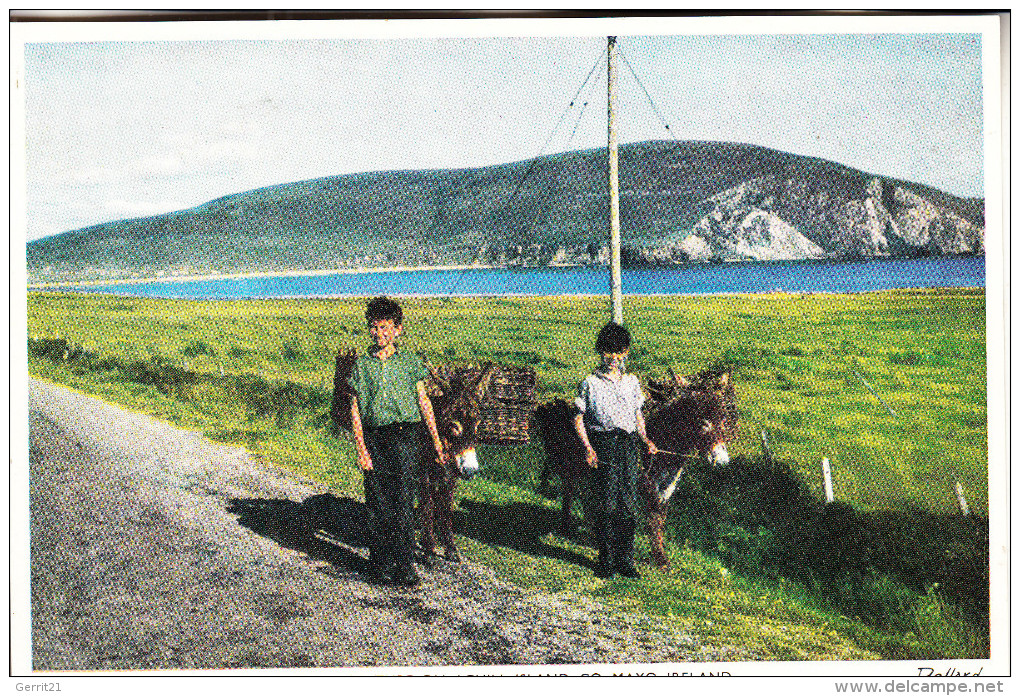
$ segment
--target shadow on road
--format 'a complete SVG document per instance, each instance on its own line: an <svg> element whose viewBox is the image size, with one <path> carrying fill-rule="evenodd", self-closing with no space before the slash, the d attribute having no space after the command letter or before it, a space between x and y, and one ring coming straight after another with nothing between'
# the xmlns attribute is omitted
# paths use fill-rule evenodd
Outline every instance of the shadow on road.
<svg viewBox="0 0 1020 696"><path fill-rule="evenodd" d="M326 562L338 569L346 569L368 576L370 571L367 559L345 547L368 549L369 515L363 503L347 497L340 498L331 494L320 494L309 497L300 503L285 499L231 499L227 511L238 516L238 523L283 546L306 554L313 559ZM462 500L454 513L455 532L486 544L511 548L530 555L555 559L586 567L591 567L594 561L579 553L547 542L550 531L559 534L560 518L558 511L516 502L504 505L466 500ZM579 532L570 536L574 543L588 544Z"/></svg>
<svg viewBox="0 0 1020 696"><path fill-rule="evenodd" d="M352 570L366 576L369 570L367 560L360 555L331 541L335 540L351 547L367 548L368 515L363 503L349 498L342 498L329 494L320 494L309 497L300 503L284 499L230 499L227 511L238 516L238 522L247 528L283 546L306 554L313 559L326 562L338 569Z"/></svg>

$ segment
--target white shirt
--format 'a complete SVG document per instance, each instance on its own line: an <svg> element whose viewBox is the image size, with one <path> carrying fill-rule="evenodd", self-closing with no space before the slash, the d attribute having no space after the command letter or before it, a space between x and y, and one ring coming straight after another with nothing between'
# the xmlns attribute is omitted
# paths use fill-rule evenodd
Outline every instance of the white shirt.
<svg viewBox="0 0 1020 696"><path fill-rule="evenodd" d="M632 374L623 374L618 381L610 378L607 374L598 371L583 379L574 405L583 413L586 427L595 431L608 431L618 428L631 434L637 430L637 412L645 400L637 376Z"/></svg>

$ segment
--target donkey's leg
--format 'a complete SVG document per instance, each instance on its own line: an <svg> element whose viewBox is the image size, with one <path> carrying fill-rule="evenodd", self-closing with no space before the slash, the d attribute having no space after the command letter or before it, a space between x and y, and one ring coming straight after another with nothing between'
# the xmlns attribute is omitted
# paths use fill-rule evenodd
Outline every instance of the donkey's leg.
<svg viewBox="0 0 1020 696"><path fill-rule="evenodd" d="M550 457L547 455L543 461L543 467L540 474L538 493L543 496L547 496L549 492L549 481L551 477L552 469L552 463Z"/></svg>
<svg viewBox="0 0 1020 696"><path fill-rule="evenodd" d="M441 483L437 491L436 512L441 540L445 550L444 557L449 561L459 563L461 559L454 540L452 514L454 492L457 482L456 478L452 477L447 481Z"/></svg>
<svg viewBox="0 0 1020 696"><path fill-rule="evenodd" d="M656 565L663 569L668 567L669 563L665 553L664 528L666 517L667 504L661 501L656 497L649 508L648 531L652 557Z"/></svg>
<svg viewBox="0 0 1020 696"><path fill-rule="evenodd" d="M436 511L435 510L435 496L431 473L427 467L421 473L420 499L421 521L420 545L425 555L437 555L436 544L434 532Z"/></svg>
<svg viewBox="0 0 1020 696"><path fill-rule="evenodd" d="M561 493L562 497L561 504L560 529L563 534L572 534L576 529L572 514L574 496L575 478L568 473L561 470Z"/></svg>
<svg viewBox="0 0 1020 696"><path fill-rule="evenodd" d="M666 568L669 564L665 552L664 530L668 501L663 501L654 482L650 469L646 465L639 476L638 489L638 495L642 499L647 515L647 531L650 543L650 549L653 561L660 568Z"/></svg>

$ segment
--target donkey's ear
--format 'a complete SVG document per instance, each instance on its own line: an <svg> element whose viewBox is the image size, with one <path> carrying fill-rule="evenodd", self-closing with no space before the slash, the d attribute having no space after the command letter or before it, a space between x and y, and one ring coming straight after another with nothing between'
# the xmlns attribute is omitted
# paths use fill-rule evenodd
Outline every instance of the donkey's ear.
<svg viewBox="0 0 1020 696"><path fill-rule="evenodd" d="M673 380L679 388L690 388L690 382L684 378L680 376L673 370L672 366L669 366L668 370Z"/></svg>
<svg viewBox="0 0 1020 696"><path fill-rule="evenodd" d="M431 383L431 385L440 395L450 391L450 381L441 373L439 369L429 364L427 368L428 374L428 378Z"/></svg>
<svg viewBox="0 0 1020 696"><path fill-rule="evenodd" d="M352 349L347 349L341 348L337 353L335 360L335 374L343 374L345 378L353 372L354 366L357 359L357 352Z"/></svg>
<svg viewBox="0 0 1020 696"><path fill-rule="evenodd" d="M498 366L494 363L485 363L473 387L476 399L481 400L488 388L489 384L494 376Z"/></svg>

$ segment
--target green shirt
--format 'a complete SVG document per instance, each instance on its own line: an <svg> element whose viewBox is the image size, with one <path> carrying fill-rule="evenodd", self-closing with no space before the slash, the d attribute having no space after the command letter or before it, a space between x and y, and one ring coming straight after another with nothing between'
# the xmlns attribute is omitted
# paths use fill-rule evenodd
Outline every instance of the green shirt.
<svg viewBox="0 0 1020 696"><path fill-rule="evenodd" d="M426 379L428 373L420 356L413 352L398 347L395 353L385 360L378 358L373 352L358 357L348 383L357 392L359 411L364 428L375 428L398 422L416 422L421 420L416 384Z"/></svg>

